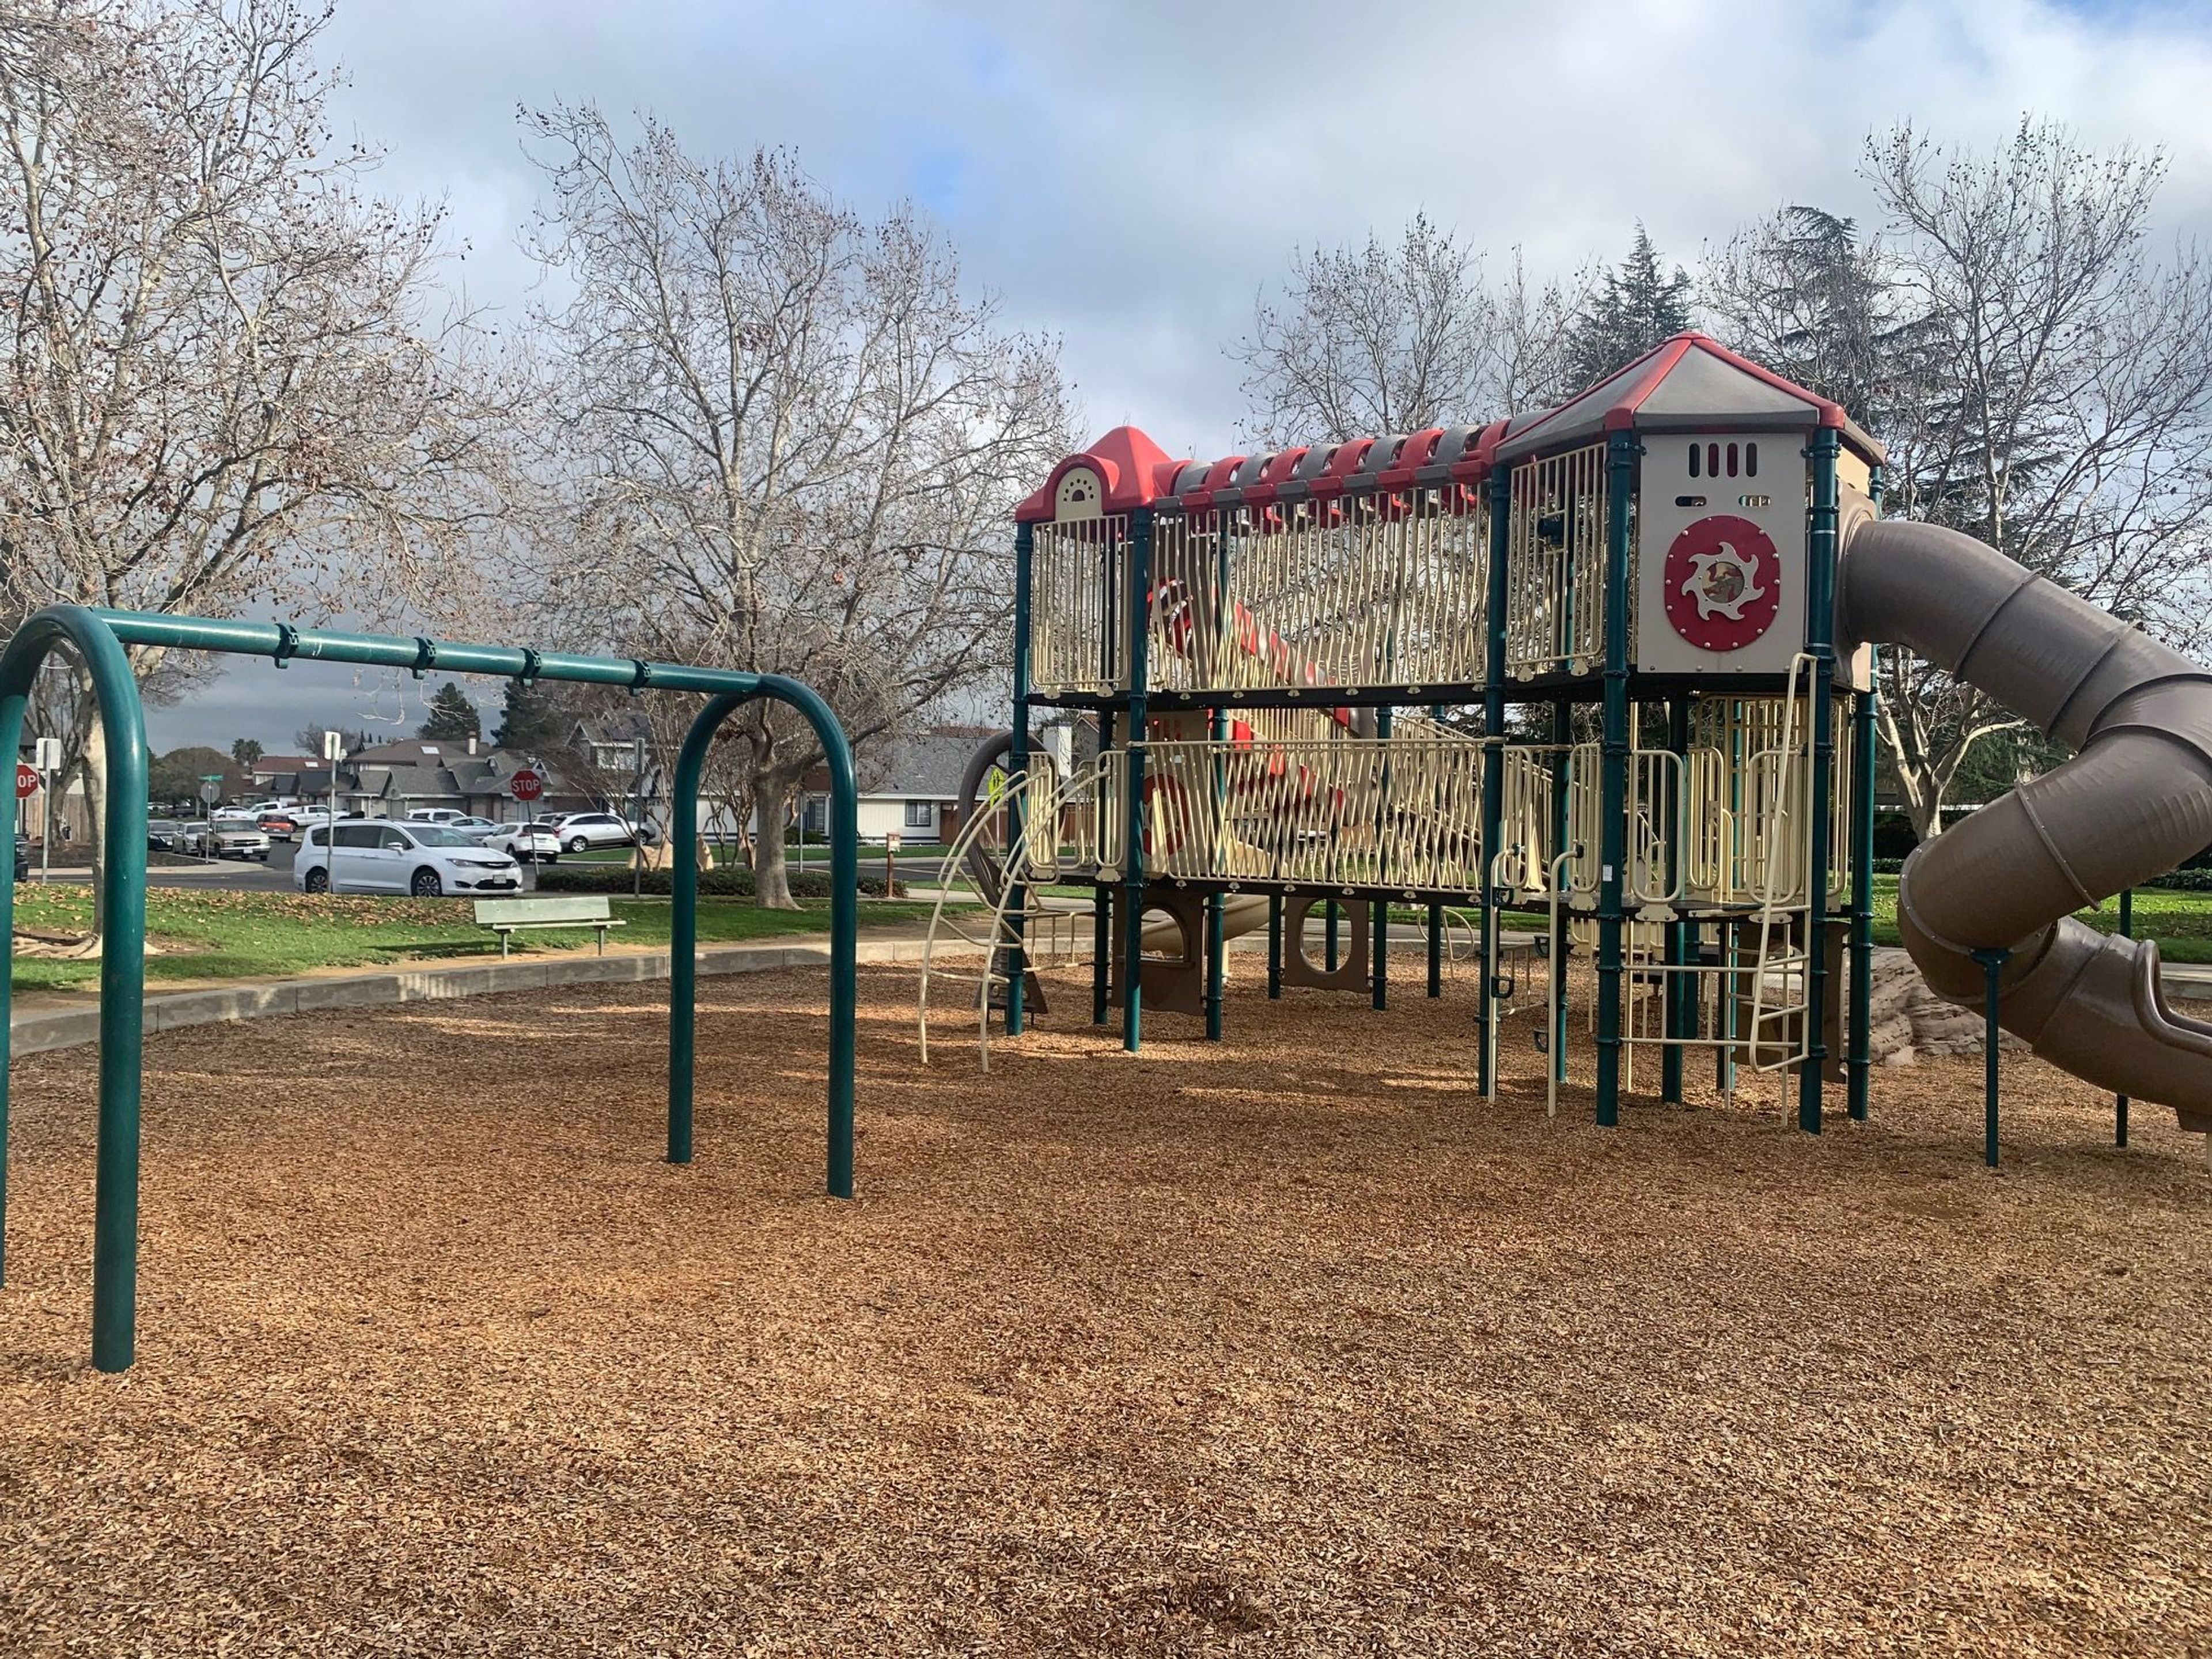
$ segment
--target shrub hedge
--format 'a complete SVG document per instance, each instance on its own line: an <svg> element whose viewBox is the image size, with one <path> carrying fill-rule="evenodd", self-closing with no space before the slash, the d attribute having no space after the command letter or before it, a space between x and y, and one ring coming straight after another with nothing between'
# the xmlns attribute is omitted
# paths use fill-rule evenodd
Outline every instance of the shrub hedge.
<svg viewBox="0 0 2212 1659"><path fill-rule="evenodd" d="M599 894L619 896L630 895L637 874L623 866L555 866L540 869L536 890L545 892ZM749 897L756 892L750 869L717 868L700 872L698 890L702 896ZM804 899L826 899L831 896L831 881L826 872L792 870L787 875L792 896ZM672 872L664 869L643 871L640 885L643 894L665 896L672 891ZM862 875L858 884L862 895L872 897L884 897L884 882L880 875ZM907 884L901 881L890 896L905 897Z"/></svg>

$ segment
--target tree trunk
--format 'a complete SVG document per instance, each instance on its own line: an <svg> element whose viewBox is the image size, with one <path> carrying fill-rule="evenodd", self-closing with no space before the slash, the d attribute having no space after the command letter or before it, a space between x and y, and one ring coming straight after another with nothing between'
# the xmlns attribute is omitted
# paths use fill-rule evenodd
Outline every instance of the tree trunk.
<svg viewBox="0 0 2212 1659"><path fill-rule="evenodd" d="M799 908L790 891L783 831L789 811L792 782L775 772L756 774L753 792L760 826L754 842L753 864L757 907L789 911Z"/></svg>
<svg viewBox="0 0 2212 1659"><path fill-rule="evenodd" d="M80 699L81 730L84 735L77 768L83 784L91 879L91 934L73 954L89 959L101 956L105 927L103 875L106 849L104 843L108 775L107 735L97 707L88 694ZM65 801L67 773L58 774L50 786L60 789Z"/></svg>

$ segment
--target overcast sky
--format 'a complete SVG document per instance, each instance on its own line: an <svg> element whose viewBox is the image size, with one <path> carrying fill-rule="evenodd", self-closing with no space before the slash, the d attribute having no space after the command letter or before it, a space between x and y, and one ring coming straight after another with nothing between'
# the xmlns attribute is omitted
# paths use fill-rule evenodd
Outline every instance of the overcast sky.
<svg viewBox="0 0 2212 1659"><path fill-rule="evenodd" d="M341 0L327 48L352 76L335 110L341 130L386 149L381 190L447 202L459 257L450 271L479 302L519 314L534 277L515 238L537 192L514 118L518 105L593 101L617 119L650 107L699 153L788 145L821 184L864 211L909 197L947 229L972 283L996 293L1012 322L1058 335L1090 429L1134 422L1176 454L1228 452L1243 409L1237 370L1222 355L1294 247L1390 234L1420 209L1501 259L1517 244L1540 274L1620 255L1639 217L1668 258L1694 268L1702 245L1787 202L1868 214L1856 164L1868 131L1908 119L1940 139L1996 144L2029 112L2064 121L2091 143L2162 147L2172 162L2158 216L2167 234L2212 234L2212 6L2027 0L1719 3L1715 0L1401 8L1319 3L866 3L759 4L708 0ZM246 667L149 721L156 747L252 736L276 750L312 717L410 727L434 688ZM498 687L472 684L489 719Z"/></svg>

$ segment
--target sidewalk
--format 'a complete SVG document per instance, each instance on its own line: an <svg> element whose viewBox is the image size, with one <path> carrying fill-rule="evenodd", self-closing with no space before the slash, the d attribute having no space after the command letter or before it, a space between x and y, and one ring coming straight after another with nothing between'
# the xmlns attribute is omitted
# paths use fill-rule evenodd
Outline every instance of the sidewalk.
<svg viewBox="0 0 2212 1659"><path fill-rule="evenodd" d="M149 1034L205 1024L591 984L661 981L670 975L671 952L664 950L599 955L562 955L456 965L429 965L380 972L241 982L236 985L149 995L144 1000L144 1028ZM810 936L704 947L698 951L698 973L704 977L826 965L830 957L827 938ZM17 1056L49 1052L97 1041L99 1006L89 1001L85 1006L21 1011L11 1018L10 1049ZM903 927L860 939L856 959L864 965L920 961L924 946L921 929Z"/></svg>

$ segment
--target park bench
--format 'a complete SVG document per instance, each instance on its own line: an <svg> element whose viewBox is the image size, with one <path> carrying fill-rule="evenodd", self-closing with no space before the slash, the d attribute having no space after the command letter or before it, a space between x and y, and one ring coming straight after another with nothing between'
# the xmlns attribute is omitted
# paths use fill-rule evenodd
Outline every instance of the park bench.
<svg viewBox="0 0 2212 1659"><path fill-rule="evenodd" d="M607 929L625 924L611 917L609 900L604 896L562 896L477 900L474 904L475 924L500 933L502 959L507 957L512 933L527 929L591 927L597 930L599 953L604 955Z"/></svg>

